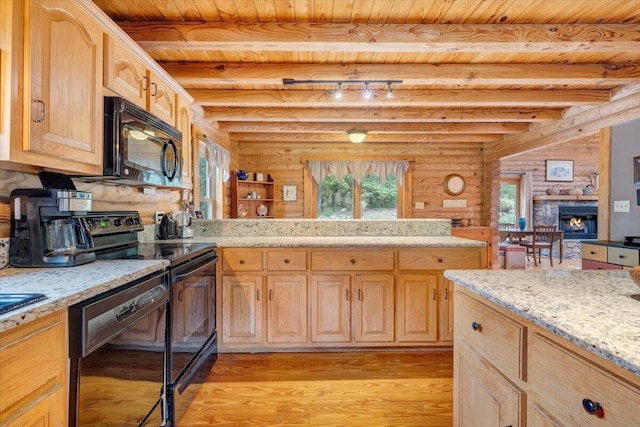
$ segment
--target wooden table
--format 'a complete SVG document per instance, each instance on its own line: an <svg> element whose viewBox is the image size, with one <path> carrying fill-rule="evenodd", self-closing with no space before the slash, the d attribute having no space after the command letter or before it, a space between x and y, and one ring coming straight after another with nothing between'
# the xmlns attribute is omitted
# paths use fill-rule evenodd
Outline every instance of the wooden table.
<svg viewBox="0 0 640 427"><path fill-rule="evenodd" d="M507 237L512 244L517 239L516 243L527 237L532 236L534 232L533 230L508 230ZM559 253L560 263L562 263L563 257L563 249L564 231L554 231L554 242L556 238L559 243ZM552 256L552 253L549 254Z"/></svg>

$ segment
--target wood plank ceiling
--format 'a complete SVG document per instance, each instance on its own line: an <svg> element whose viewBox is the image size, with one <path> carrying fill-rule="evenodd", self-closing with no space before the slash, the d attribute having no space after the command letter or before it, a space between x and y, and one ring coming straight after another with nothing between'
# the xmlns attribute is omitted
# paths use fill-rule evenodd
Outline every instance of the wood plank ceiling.
<svg viewBox="0 0 640 427"><path fill-rule="evenodd" d="M597 128L640 117L640 0L93 0L179 82L204 109L206 118L218 123L236 141L294 141L301 142L346 141L346 131L355 127L368 130L367 143L383 142L442 141L479 142L509 155L509 147L530 146L532 141L565 132L564 139L580 132L597 132ZM375 92L371 100L363 98L364 81L402 80L392 86L393 97L388 99L386 83L369 85ZM282 80L342 81L343 98L335 99L337 84L299 84L286 88Z"/></svg>

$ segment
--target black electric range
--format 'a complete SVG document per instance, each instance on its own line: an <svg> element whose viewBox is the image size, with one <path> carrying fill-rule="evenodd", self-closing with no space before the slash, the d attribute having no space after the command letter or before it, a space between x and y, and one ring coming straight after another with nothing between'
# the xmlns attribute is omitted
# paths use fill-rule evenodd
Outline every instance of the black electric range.
<svg viewBox="0 0 640 427"><path fill-rule="evenodd" d="M202 243L186 242L182 243L170 242L156 242L152 243L132 243L126 246L101 250L96 252L96 258L99 260L122 260L129 259L152 260L168 260L172 266L180 265L215 250L215 245L206 243Z"/></svg>

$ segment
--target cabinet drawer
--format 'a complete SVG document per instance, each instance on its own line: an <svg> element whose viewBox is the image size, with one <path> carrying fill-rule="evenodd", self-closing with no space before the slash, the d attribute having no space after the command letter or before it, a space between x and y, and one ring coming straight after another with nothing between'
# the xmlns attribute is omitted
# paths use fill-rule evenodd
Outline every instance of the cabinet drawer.
<svg viewBox="0 0 640 427"><path fill-rule="evenodd" d="M5 425L4 421L15 411L29 403L37 402L60 389L66 394L65 386L67 379L66 364L68 359L66 347L67 340L66 327L66 312L61 311L10 330L0 335L0 424Z"/></svg>
<svg viewBox="0 0 640 427"><path fill-rule="evenodd" d="M438 248L432 248L428 249L407 249L399 251L399 270L434 270L457 269L477 269L481 268L481 251L476 249Z"/></svg>
<svg viewBox="0 0 640 427"><path fill-rule="evenodd" d="M457 300L454 316L454 336L462 338L491 363L499 368L506 376L526 380L523 355L526 336L526 328L505 316L459 292L455 292Z"/></svg>
<svg viewBox="0 0 640 427"><path fill-rule="evenodd" d="M305 250L269 250L267 253L267 270L283 271L287 270L294 271L304 271L307 269L306 252Z"/></svg>
<svg viewBox="0 0 640 427"><path fill-rule="evenodd" d="M529 342L529 377L532 388L535 392L535 398L541 406L566 425L597 426L626 426L637 425L638 421L637 411L640 406L640 389L617 378L578 355L537 334L531 334ZM583 408L583 399L589 399L600 404L604 411L604 419L590 414Z"/></svg>
<svg viewBox="0 0 640 427"><path fill-rule="evenodd" d="M259 249L224 249L222 257L223 259L223 271L238 271L259 270L263 270L263 251Z"/></svg>
<svg viewBox="0 0 640 427"><path fill-rule="evenodd" d="M316 250L311 252L311 265L313 270L337 270L360 271L393 270L394 264L394 250Z"/></svg>
<svg viewBox="0 0 640 427"><path fill-rule="evenodd" d="M620 265L610 264L605 262L589 260L590 259L582 259L582 270L616 270L624 268Z"/></svg>
<svg viewBox="0 0 640 427"><path fill-rule="evenodd" d="M607 247L598 245L586 244L582 244L582 259L586 259L595 261L606 262L608 261Z"/></svg>
<svg viewBox="0 0 640 427"><path fill-rule="evenodd" d="M627 248L611 247L611 246L607 248L608 256L608 262L611 263L622 265L630 267L634 267L640 264L640 251L636 249Z"/></svg>

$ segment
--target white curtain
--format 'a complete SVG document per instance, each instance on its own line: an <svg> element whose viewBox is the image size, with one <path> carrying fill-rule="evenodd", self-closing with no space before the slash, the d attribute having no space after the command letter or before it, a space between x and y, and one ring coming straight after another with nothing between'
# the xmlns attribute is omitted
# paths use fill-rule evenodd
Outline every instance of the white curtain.
<svg viewBox="0 0 640 427"><path fill-rule="evenodd" d="M350 174L358 184L367 173L373 174L377 176L382 184L384 184L388 175L395 175L397 182L401 184L403 183L404 176L408 169L408 161L308 161L313 179L318 183L322 183L326 174L333 174L339 183L345 175Z"/></svg>
<svg viewBox="0 0 640 427"><path fill-rule="evenodd" d="M222 171L222 176L223 182L228 182L230 178L230 162L231 158L230 151L215 143L205 136L207 147L208 160L209 164L218 168ZM210 180L215 170L213 166L209 172L209 178Z"/></svg>

